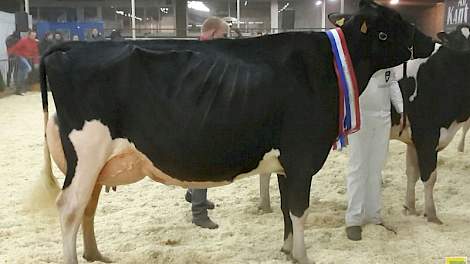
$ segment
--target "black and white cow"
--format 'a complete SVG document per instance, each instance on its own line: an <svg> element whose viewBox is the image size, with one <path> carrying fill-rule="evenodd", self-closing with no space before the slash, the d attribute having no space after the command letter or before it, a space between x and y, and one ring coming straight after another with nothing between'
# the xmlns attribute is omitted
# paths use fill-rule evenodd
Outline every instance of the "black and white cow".
<svg viewBox="0 0 470 264"><path fill-rule="evenodd" d="M469 113L470 109L470 83L467 76L470 65L470 41L468 37L468 25L460 25L458 29L450 34L440 33L439 37L443 39L444 47L436 43L436 53L428 58L415 59L406 63L407 79L403 79L405 75L403 64L395 68L397 78L401 79L400 84L403 93L406 111L410 120L404 128L400 127L400 116L392 106L392 118L391 139L397 139L407 144L406 172L408 177L405 210L406 214L417 214L415 206L415 186L420 173L421 166L418 165L418 156L423 154L426 158L435 155L449 144L461 126L462 128L462 136L458 145L458 150L463 153L466 134L470 127ZM437 218L433 195L433 189L436 175L428 181L430 174L422 178L425 183L425 214L430 222L443 223ZM266 212L270 212L269 182L270 176L260 175L260 209ZM423 160L427 172L436 170L436 160ZM421 143L429 147L417 150L414 143L415 137L426 140ZM422 89L427 91L421 94Z"/></svg>
<svg viewBox="0 0 470 264"><path fill-rule="evenodd" d="M97 249L93 227L93 218L102 185L114 186L136 182L146 176L164 184L201 188L227 184L242 176L274 172L286 174L278 177L285 228L283 251L289 253L300 263L309 263L304 243L304 225L307 216L311 179L322 167L338 134L338 87L329 40L324 32L302 33L298 32L265 36L251 39L210 41L206 42L169 40L122 42L67 43L50 50L43 58L40 66L44 114L47 122L47 81L53 96L57 111L57 119L47 125L46 138L52 157L66 175L64 185L57 199L62 230L64 255L66 263L77 263L76 237L79 226L83 224L84 244L84 257L90 261L98 260L107 261ZM432 52L434 45L431 39L403 20L397 12L367 0L361 0L359 12L351 16L330 14L332 21L340 21L350 51L361 92L365 88L370 76L379 69L398 65L411 58L409 48L413 47L415 56L426 57ZM47 154L45 171L49 172L50 161Z"/></svg>
<svg viewBox="0 0 470 264"><path fill-rule="evenodd" d="M425 215L428 221L441 224L441 220L437 216L433 196L433 189L437 176L436 169L438 152L444 149L451 141L459 129L468 125L470 121L470 25L460 25L454 32L447 34L443 32L437 35L444 43L434 54L427 59L414 60L407 63L406 68L402 66L396 67L397 79L403 79L399 82L403 94L405 111L409 121L409 126L403 129L399 127L399 116L396 112L392 112L392 128L391 137L402 141L407 144L406 164L407 188L405 210L411 214L416 214L415 199L415 186L419 176L424 183L425 199Z"/></svg>

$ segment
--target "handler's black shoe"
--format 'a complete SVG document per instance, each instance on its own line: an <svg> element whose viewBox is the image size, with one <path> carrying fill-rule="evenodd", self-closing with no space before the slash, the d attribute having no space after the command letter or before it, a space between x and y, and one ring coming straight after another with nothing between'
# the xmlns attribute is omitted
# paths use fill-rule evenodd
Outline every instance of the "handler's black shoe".
<svg viewBox="0 0 470 264"><path fill-rule="evenodd" d="M192 201L192 195L190 191L188 189L185 195L185 200L189 203L193 202ZM209 200L206 200L206 208L210 210L214 209L215 208L215 204Z"/></svg>
<svg viewBox="0 0 470 264"><path fill-rule="evenodd" d="M204 216L202 217L193 217L192 222L193 223L196 225L201 227L202 228L212 229L216 229L219 227L218 224L214 223L208 216Z"/></svg>
<svg viewBox="0 0 470 264"><path fill-rule="evenodd" d="M353 241L358 241L362 239L362 227L360 226L348 226L350 227L346 227L346 230L347 238Z"/></svg>

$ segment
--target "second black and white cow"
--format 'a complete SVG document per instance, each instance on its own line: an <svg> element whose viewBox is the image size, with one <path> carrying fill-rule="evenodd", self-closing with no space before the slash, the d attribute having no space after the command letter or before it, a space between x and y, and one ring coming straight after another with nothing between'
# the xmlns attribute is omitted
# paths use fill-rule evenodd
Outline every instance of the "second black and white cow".
<svg viewBox="0 0 470 264"><path fill-rule="evenodd" d="M470 119L470 26L461 24L455 31L449 34L439 32L438 37L442 40L443 44L434 54L427 59L414 60L409 62L405 65L396 67L397 78L402 79L399 83L403 94L405 111L409 121L409 125L400 135L399 118L396 112L392 113L392 137L407 143L406 165L407 185L406 202L405 206L407 213L416 214L415 199L415 186L419 176L424 183L425 199L425 214L428 221L442 224L441 220L437 217L433 194L433 190L437 175L436 170L438 152L444 149L451 141L459 129L469 125Z"/></svg>
<svg viewBox="0 0 470 264"><path fill-rule="evenodd" d="M41 66L43 105L47 121L47 99L46 84L48 80L57 110L57 120L48 124L46 154L49 148L54 159L66 176L64 185L57 200L62 230L64 255L66 263L77 263L76 237L79 226L83 225L85 257L88 261L106 260L97 249L93 226L93 219L102 184L112 186L136 182L147 176L158 182L186 187L207 187L227 184L242 176L274 172L286 174L278 177L284 221L284 251L292 254L293 258L301 263L310 263L304 244L304 224L306 220L312 176L322 167L338 134L339 92L330 43L326 34L321 32L278 34L251 39L210 41L206 42L169 40L163 41L67 43L50 50L43 58ZM351 16L331 15L332 20L341 24L361 91L365 88L371 75L379 69L398 65L411 58L409 48L413 47L416 56L427 57L432 52L434 45L431 39L403 20L397 12L367 0L361 0L359 12ZM50 163L46 162L46 172L50 172ZM274 155L272 149L278 150L279 155Z"/></svg>
<svg viewBox="0 0 470 264"><path fill-rule="evenodd" d="M445 45L436 44L436 53L429 57L408 61L405 68L403 64L395 68L397 78L401 79L400 84L403 93L406 112L409 120L406 127L400 127L400 116L392 106L392 120L391 139L397 139L407 144L406 164L407 186L405 209L406 214L417 214L415 204L415 186L420 174L424 173L422 179L425 184L425 214L429 222L442 223L437 216L433 196L433 187L437 178L436 171L437 152L445 148L451 141L458 130L462 127L462 135L457 149L463 153L466 134L470 127L469 113L470 109L470 81L468 74L470 67L470 45L468 25L462 25L450 34L440 33L439 36ZM270 212L269 181L269 175L260 175L260 204L259 208L266 212ZM421 154L422 158L420 162L418 158ZM417 148L415 142L419 142Z"/></svg>

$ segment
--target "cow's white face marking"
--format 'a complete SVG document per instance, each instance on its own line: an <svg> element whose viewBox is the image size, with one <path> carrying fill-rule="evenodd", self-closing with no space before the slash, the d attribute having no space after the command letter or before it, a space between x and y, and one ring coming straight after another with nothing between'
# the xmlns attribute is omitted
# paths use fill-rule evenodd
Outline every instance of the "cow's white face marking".
<svg viewBox="0 0 470 264"><path fill-rule="evenodd" d="M467 27L463 27L461 30L462 35L467 39L469 39L470 35L470 29Z"/></svg>

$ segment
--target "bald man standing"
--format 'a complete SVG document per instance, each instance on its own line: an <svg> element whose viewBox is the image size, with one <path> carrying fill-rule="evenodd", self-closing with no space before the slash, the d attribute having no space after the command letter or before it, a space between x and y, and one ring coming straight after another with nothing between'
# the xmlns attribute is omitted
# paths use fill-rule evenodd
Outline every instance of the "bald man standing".
<svg viewBox="0 0 470 264"><path fill-rule="evenodd" d="M208 215L208 209L214 209L215 205L211 201L207 200L207 189L188 189L185 196L185 199L192 204L191 211L192 209L192 223L203 228L214 229L218 228L218 225L211 220ZM226 38L229 27L222 19L215 17L208 17L204 22L202 26L200 38L201 41L208 41L214 39Z"/></svg>

